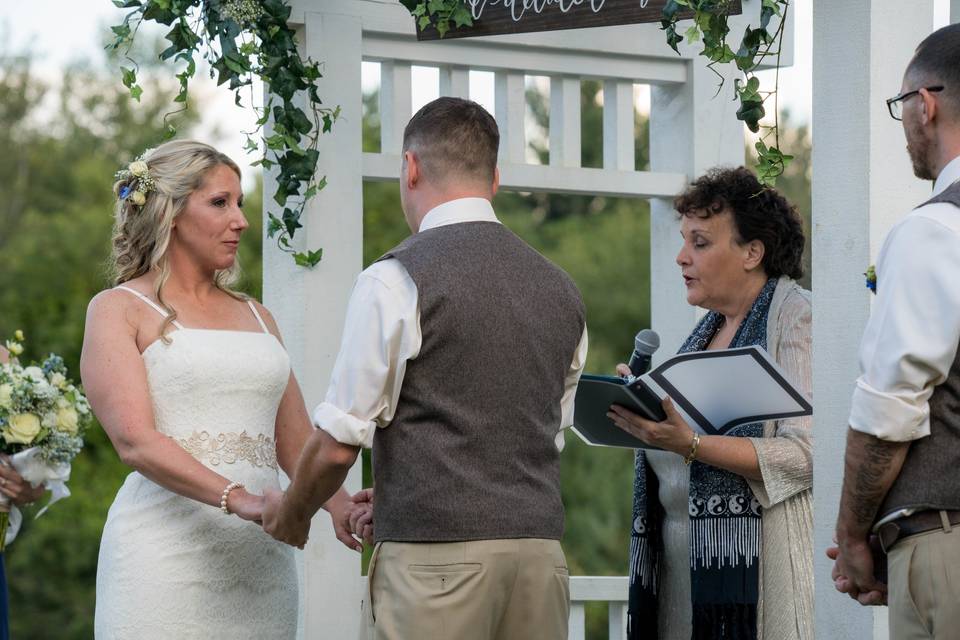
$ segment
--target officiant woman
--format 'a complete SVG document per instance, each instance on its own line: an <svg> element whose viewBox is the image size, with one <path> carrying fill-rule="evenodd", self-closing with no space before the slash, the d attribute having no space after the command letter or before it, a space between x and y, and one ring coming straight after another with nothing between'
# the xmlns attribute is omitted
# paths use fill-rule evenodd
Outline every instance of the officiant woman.
<svg viewBox="0 0 960 640"><path fill-rule="evenodd" d="M666 400L667 421L654 423L616 406L610 415L618 425L659 450L637 450L630 560L629 637L665 640L813 640L811 419L799 418L743 425L721 436L696 434ZM811 394L811 295L795 282L802 275L803 225L795 208L777 191L763 187L748 169L713 169L690 185L674 202L681 222L682 245L676 258L686 287L687 302L708 310L679 350L685 352L757 345L767 349L798 389Z"/></svg>

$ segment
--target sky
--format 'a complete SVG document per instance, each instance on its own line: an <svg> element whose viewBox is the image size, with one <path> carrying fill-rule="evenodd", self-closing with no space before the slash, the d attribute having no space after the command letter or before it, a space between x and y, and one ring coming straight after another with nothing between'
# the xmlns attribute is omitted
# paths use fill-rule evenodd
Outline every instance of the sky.
<svg viewBox="0 0 960 640"><path fill-rule="evenodd" d="M108 27L121 21L125 12L113 6L111 0L31 0L27 3L13 0L0 0L0 54L29 50L35 55L35 70L48 82L56 84L62 76L64 67L72 60L85 59L96 62L102 60L102 47L109 35ZM256 158L246 156L242 149L244 141L241 131L252 129L255 118L252 110L235 108L231 91L217 87L199 71L190 91L204 98L207 105L201 125L193 136L217 146L244 165ZM780 70L779 97L781 109L789 109L795 122L809 122L811 113L812 58L811 53L812 0L795 0L793 7L796 22L794 65ZM438 73L436 69L414 67L413 75L413 110L437 96ZM492 73L471 72L471 96L492 111L494 82ZM363 63L363 83L366 91L375 88L379 81L378 64ZM935 0L936 24L946 24L950 0ZM643 110L648 103L648 93L642 88L637 91L638 107ZM762 72L761 81L765 87L773 85L773 72Z"/></svg>

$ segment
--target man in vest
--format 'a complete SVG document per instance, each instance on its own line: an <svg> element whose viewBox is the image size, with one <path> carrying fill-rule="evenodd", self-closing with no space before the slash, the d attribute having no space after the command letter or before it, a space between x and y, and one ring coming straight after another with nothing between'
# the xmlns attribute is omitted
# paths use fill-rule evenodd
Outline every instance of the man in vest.
<svg viewBox="0 0 960 640"><path fill-rule="evenodd" d="M585 360L587 344L583 301L571 278L499 223L490 202L498 189L497 155L500 136L495 121L478 103L456 98L441 98L422 107L405 128L400 183L402 208L413 235L360 274L349 304L342 343L326 399L312 415L318 429L305 448L287 494L268 496L263 525L276 538L300 546L305 541L311 515L338 489L361 447L373 447L376 546L368 571L369 592L363 607L371 635L379 640L461 640L566 639L569 604L568 569L559 543L563 530L559 461L563 427L572 425L574 392Z"/></svg>
<svg viewBox="0 0 960 640"><path fill-rule="evenodd" d="M920 44L905 73L900 94L887 101L891 116L902 121L915 174L921 179L934 180L933 197L898 223L887 236L876 265L877 295L860 349L862 372L854 391L845 459L845 473L837 528L838 554L834 577L837 588L866 604L878 604L888 599L891 639L960 638L960 473L960 249L960 23L934 32ZM868 539L873 532L887 555L889 571L888 585L873 576L875 570Z"/></svg>

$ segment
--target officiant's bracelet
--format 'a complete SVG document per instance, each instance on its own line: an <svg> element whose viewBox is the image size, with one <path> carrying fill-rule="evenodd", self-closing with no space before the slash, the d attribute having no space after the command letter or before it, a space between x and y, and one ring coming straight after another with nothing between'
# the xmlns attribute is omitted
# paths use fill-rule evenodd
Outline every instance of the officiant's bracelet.
<svg viewBox="0 0 960 640"><path fill-rule="evenodd" d="M227 485L225 489L223 490L220 502L220 509L226 514L230 516L231 512L227 506L227 502L230 492L236 489L245 487L243 483L234 481Z"/></svg>
<svg viewBox="0 0 960 640"><path fill-rule="evenodd" d="M694 432L690 451L684 460L684 464L687 465L691 464L695 459L700 443L700 436L698 432Z"/></svg>

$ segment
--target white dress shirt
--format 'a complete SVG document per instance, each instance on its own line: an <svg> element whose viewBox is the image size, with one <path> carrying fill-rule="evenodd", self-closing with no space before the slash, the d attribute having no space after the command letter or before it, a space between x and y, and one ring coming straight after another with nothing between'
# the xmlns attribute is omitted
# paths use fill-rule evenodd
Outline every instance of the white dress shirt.
<svg viewBox="0 0 960 640"><path fill-rule="evenodd" d="M342 341L325 400L313 412L313 423L341 443L371 448L376 428L387 428L394 417L407 363L418 356L422 341L417 286L398 260L391 258L374 263L359 275L348 306ZM463 198L444 203L429 211L421 222L420 231L457 223L482 221L499 222L489 201L481 198ZM561 423L557 425L557 447L563 449L563 429L572 426L575 390L586 360L587 348L587 332L585 328L566 376L564 393L561 402Z"/></svg>
<svg viewBox="0 0 960 640"><path fill-rule="evenodd" d="M862 374L856 382L849 423L852 429L889 441L911 441L930 435L929 400L936 386L945 380L954 361L960 336L960 210L950 204L938 203L917 208L892 228L883 245L876 264L877 294L861 344L860 359ZM956 157L942 170L934 185L933 196L938 195L960 178L960 157Z"/></svg>

